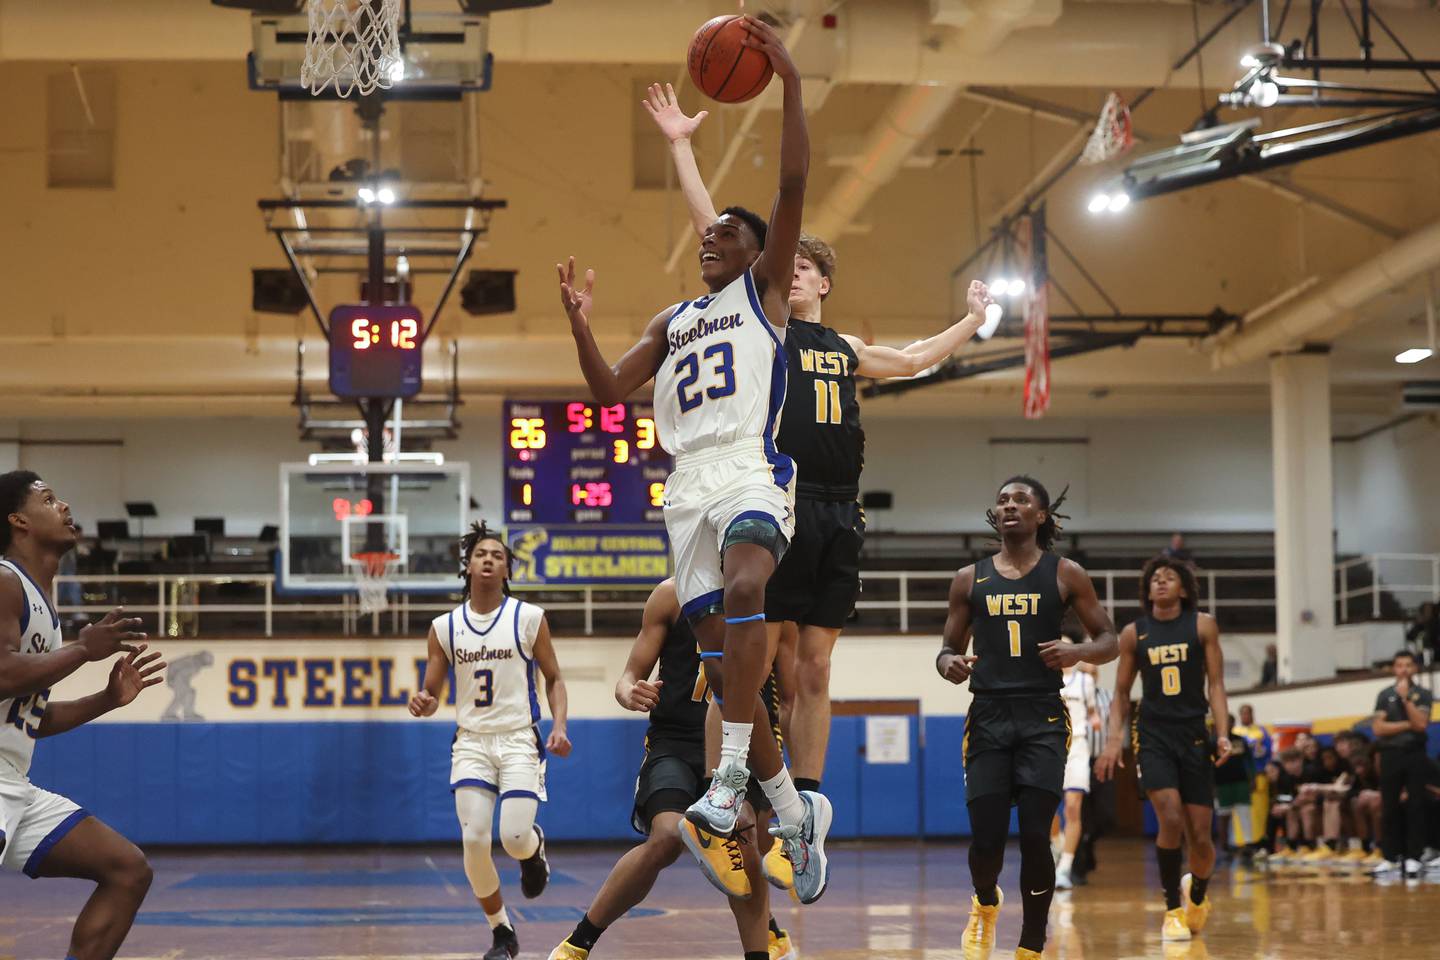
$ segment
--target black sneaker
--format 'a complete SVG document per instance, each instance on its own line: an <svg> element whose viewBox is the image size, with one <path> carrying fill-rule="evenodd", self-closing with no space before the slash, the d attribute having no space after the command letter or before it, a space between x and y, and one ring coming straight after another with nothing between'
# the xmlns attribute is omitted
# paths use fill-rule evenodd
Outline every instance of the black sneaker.
<svg viewBox="0 0 1440 960"><path fill-rule="evenodd" d="M493 929L494 940L493 945L483 956L482 960L513 960L519 953L518 939L514 930L509 925L502 925Z"/></svg>
<svg viewBox="0 0 1440 960"><path fill-rule="evenodd" d="M539 896L546 888L550 874L545 848L545 840L542 828L537 823L534 829L540 841L534 854L520 862L521 882L522 894L528 899L533 899Z"/></svg>

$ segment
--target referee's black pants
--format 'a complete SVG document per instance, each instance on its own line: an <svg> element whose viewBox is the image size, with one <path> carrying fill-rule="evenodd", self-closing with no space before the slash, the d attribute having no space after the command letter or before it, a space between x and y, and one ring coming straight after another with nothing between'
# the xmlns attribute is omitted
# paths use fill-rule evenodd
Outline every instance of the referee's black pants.
<svg viewBox="0 0 1440 960"><path fill-rule="evenodd" d="M1427 784L1429 777L1429 759L1423 749L1415 750L1381 750L1380 788L1382 800L1383 854L1387 860L1421 859L1426 844ZM1407 794L1402 804L1401 793Z"/></svg>

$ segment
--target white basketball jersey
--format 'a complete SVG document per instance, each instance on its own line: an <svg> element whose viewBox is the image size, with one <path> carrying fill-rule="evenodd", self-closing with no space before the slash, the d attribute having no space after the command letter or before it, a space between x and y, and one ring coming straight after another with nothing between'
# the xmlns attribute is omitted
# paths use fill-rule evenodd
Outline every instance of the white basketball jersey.
<svg viewBox="0 0 1440 960"><path fill-rule="evenodd" d="M1083 743L1085 739L1081 734L1088 729L1088 714L1090 705L1094 702L1094 679L1089 673L1073 667L1064 677L1061 695L1069 712L1073 740Z"/></svg>
<svg viewBox="0 0 1440 960"><path fill-rule="evenodd" d="M661 443L671 454L682 455L751 438L764 438L767 454L773 452L786 390L786 354L781 340L785 330L772 327L764 315L752 273L748 271L718 292L680 304L667 325L668 350L655 376L654 410Z"/></svg>
<svg viewBox="0 0 1440 960"><path fill-rule="evenodd" d="M45 712L50 691L46 689L35 693L0 701L0 760L10 765L21 775L28 775L38 729ZM60 622L46 594L20 566L8 560L0 559L0 564L12 571L21 581L25 596L25 608L21 616L21 647L18 653L25 655L46 653L58 649L62 642ZM7 773L0 763L0 775Z"/></svg>
<svg viewBox="0 0 1440 960"><path fill-rule="evenodd" d="M496 610L478 615L466 602L432 622L437 635L455 671L457 726L472 733L504 733L532 726L541 719L537 690L537 669L533 659L534 645L544 613L542 608L507 596Z"/></svg>

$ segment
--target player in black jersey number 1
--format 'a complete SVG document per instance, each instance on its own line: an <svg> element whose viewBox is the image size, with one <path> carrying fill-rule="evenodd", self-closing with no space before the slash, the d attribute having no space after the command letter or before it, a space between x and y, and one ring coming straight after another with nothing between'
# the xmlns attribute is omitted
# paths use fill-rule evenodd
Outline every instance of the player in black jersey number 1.
<svg viewBox="0 0 1440 960"><path fill-rule="evenodd" d="M1018 807L1021 853L1020 878L1023 919L1016 960L1038 960L1045 944L1047 917L1056 878L1049 842L1050 825L1061 798L1070 737L1069 711L1060 694L1063 670L1082 661L1101 664L1116 658L1117 642L1112 622L1098 600L1091 580L1080 565L1050 552L1059 531L1061 497L1052 504L1043 484L1022 475L1004 483L987 518L1001 540L1001 551L959 571L952 584L942 646L935 669L953 684L969 681L974 698L966 720L963 754L972 839L968 856L975 893L962 944L967 952L992 948L1002 895L996 882L1002 869L1011 805ZM1061 641L1061 622L1068 608L1074 610L1092 641L1075 644ZM973 633L974 653L966 653Z"/></svg>
<svg viewBox="0 0 1440 960"><path fill-rule="evenodd" d="M1215 618L1196 610L1198 591L1195 575L1187 563L1161 555L1148 562L1141 576L1140 593L1145 614L1122 630L1108 745L1096 763L1096 778L1107 780L1121 761L1124 726L1130 713L1130 692L1138 669L1142 682L1142 699L1135 728L1136 767L1142 787L1157 815L1156 859L1167 904L1161 940L1186 941L1203 929L1211 907L1205 891L1216 859L1211 833L1215 766L1229 756L1228 705L1223 682L1223 658ZM1207 710L1212 714L1217 736L1213 763L1205 721ZM1181 877L1181 837L1188 839L1190 873Z"/></svg>

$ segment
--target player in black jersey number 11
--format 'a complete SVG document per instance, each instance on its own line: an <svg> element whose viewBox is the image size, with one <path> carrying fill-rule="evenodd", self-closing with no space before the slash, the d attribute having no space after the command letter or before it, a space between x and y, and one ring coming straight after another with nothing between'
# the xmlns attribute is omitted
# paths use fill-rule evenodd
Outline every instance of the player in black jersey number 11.
<svg viewBox="0 0 1440 960"><path fill-rule="evenodd" d="M975 891L962 946L968 951L993 948L1001 895L997 882L1003 863L1011 805L1018 807L1021 853L1020 882L1024 917L1016 960L1038 960L1045 944L1047 916L1055 884L1055 865L1049 845L1049 828L1061 798L1071 733L1068 709L1061 696L1062 670L1083 661L1099 665L1116 658L1117 642L1112 622L1098 600L1091 580L1079 564L1050 552L1059 531L1061 497L1052 504L1043 484L1021 475L1004 483L987 518L1001 540L1001 551L959 571L952 584L942 646L935 669L954 685L969 681L974 698L966 719L963 752L967 803L972 831L969 861ZM1061 642L1061 620L1073 609L1092 640L1082 643Z"/></svg>
<svg viewBox="0 0 1440 960"><path fill-rule="evenodd" d="M1162 926L1162 941L1186 941L1203 929L1211 907L1205 893L1216 858L1210 831L1214 796L1214 768L1230 755L1227 699L1223 683L1223 658L1215 618L1197 611L1197 580L1188 563L1161 555L1146 563L1139 589L1145 614L1122 630L1108 745L1096 763L1096 777L1103 781L1121 764L1124 726L1130 714L1130 691L1138 671L1142 681L1142 699L1134 728L1136 768L1142 788L1154 807L1158 822L1156 856L1167 910ZM1213 761L1205 719L1210 711L1217 736ZM1181 877L1182 837L1188 840L1190 873Z"/></svg>

